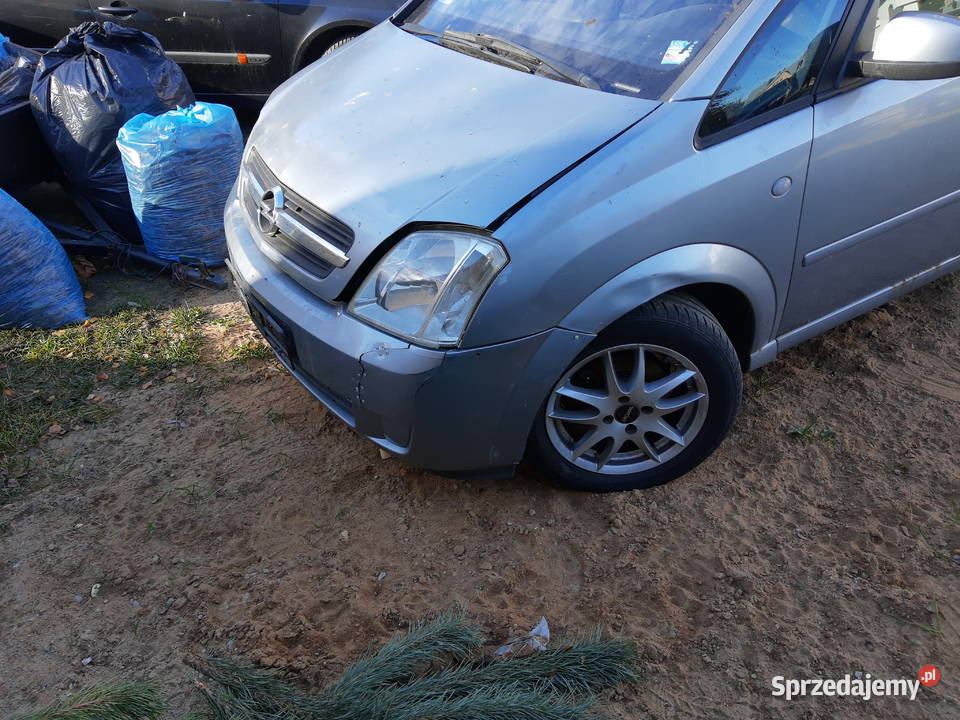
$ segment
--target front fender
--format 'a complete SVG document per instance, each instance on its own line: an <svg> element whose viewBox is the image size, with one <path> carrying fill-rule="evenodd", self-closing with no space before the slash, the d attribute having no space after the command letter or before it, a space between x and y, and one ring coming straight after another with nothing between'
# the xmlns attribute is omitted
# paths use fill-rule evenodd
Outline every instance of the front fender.
<svg viewBox="0 0 960 720"><path fill-rule="evenodd" d="M632 310L665 293L690 285L711 283L734 287L747 298L752 309L754 333L751 345L751 367L757 367L772 358L776 351L775 343L771 342L774 332L778 305L775 288L769 273L757 259L745 251L727 245L703 243L683 246L662 252L638 263L611 279L586 298L564 318L559 327L577 332L596 334Z"/></svg>

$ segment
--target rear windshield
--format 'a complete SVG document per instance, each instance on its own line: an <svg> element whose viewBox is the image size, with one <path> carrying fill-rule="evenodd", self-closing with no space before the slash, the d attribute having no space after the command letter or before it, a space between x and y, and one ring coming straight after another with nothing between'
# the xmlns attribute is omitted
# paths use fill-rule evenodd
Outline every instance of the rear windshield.
<svg viewBox="0 0 960 720"><path fill-rule="evenodd" d="M405 20L434 32L455 31L487 34L515 43L588 76L604 91L651 99L660 98L688 64L710 41L727 18L748 0L424 0Z"/></svg>

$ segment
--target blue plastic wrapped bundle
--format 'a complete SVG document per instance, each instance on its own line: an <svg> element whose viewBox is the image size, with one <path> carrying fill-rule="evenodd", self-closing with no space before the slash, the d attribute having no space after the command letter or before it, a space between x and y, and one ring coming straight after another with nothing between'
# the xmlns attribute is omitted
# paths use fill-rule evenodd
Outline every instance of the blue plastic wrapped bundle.
<svg viewBox="0 0 960 720"><path fill-rule="evenodd" d="M86 313L83 295L75 273L63 248L52 234L36 217L4 191L0 189L0 326L55 328L86 320Z"/></svg>
<svg viewBox="0 0 960 720"><path fill-rule="evenodd" d="M223 212L230 191L239 171L243 145L242 134L233 110L223 105L199 102L188 108L173 110L155 117L143 113L129 120L120 131L117 142L123 161L134 211L146 249L152 254L165 259L180 261L200 260L210 264L220 263L227 256L223 223Z"/></svg>

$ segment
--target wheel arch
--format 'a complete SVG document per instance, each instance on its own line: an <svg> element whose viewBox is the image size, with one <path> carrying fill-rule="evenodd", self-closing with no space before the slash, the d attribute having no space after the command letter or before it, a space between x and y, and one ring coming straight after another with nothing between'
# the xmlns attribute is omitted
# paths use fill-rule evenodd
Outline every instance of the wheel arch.
<svg viewBox="0 0 960 720"><path fill-rule="evenodd" d="M323 52L333 44L344 37L349 35L366 32L376 24L366 19L351 18L332 21L314 29L306 36L300 44L294 57L292 71L297 72L321 57Z"/></svg>
<svg viewBox="0 0 960 720"><path fill-rule="evenodd" d="M629 268L605 283L569 313L560 326L569 330L598 333L650 301L667 293L682 292L692 296L715 316L733 343L745 371L757 367L772 359L776 353L776 344L772 341L778 308L776 289L768 272L756 258L740 249L725 245L703 243L683 246L657 254Z"/></svg>

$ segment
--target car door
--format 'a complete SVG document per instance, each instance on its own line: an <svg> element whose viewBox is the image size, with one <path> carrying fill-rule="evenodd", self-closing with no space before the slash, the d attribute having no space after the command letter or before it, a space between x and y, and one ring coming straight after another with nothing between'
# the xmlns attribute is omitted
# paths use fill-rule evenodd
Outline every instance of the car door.
<svg viewBox="0 0 960 720"><path fill-rule="evenodd" d="M722 168L724 180L718 184L717 217L722 219L714 237L721 237L761 259L778 289L778 307L770 308L771 316L778 319L793 267L813 131L814 92L830 52L835 43L849 5L848 0L782 0L729 71L705 109L694 143L706 168ZM775 323L764 332L773 331Z"/></svg>
<svg viewBox="0 0 960 720"><path fill-rule="evenodd" d="M97 19L140 29L157 37L166 52L183 67L196 94L214 99L229 95L266 95L286 76L280 45L278 0L87 0Z"/></svg>
<svg viewBox="0 0 960 720"><path fill-rule="evenodd" d="M38 49L48 49L52 47L64 37L70 28L92 19L92 13L87 0L1 0L0 5L0 32L17 44Z"/></svg>
<svg viewBox="0 0 960 720"><path fill-rule="evenodd" d="M849 78L815 105L813 144L802 213L794 273L781 327L785 344L792 344L877 304L876 300L897 284L960 254L960 145L956 141L956 129L960 124L960 79L923 81L861 80ZM855 50L870 50L874 33L901 10L921 10L956 14L952 0L915 1L883 0L871 6Z"/></svg>

